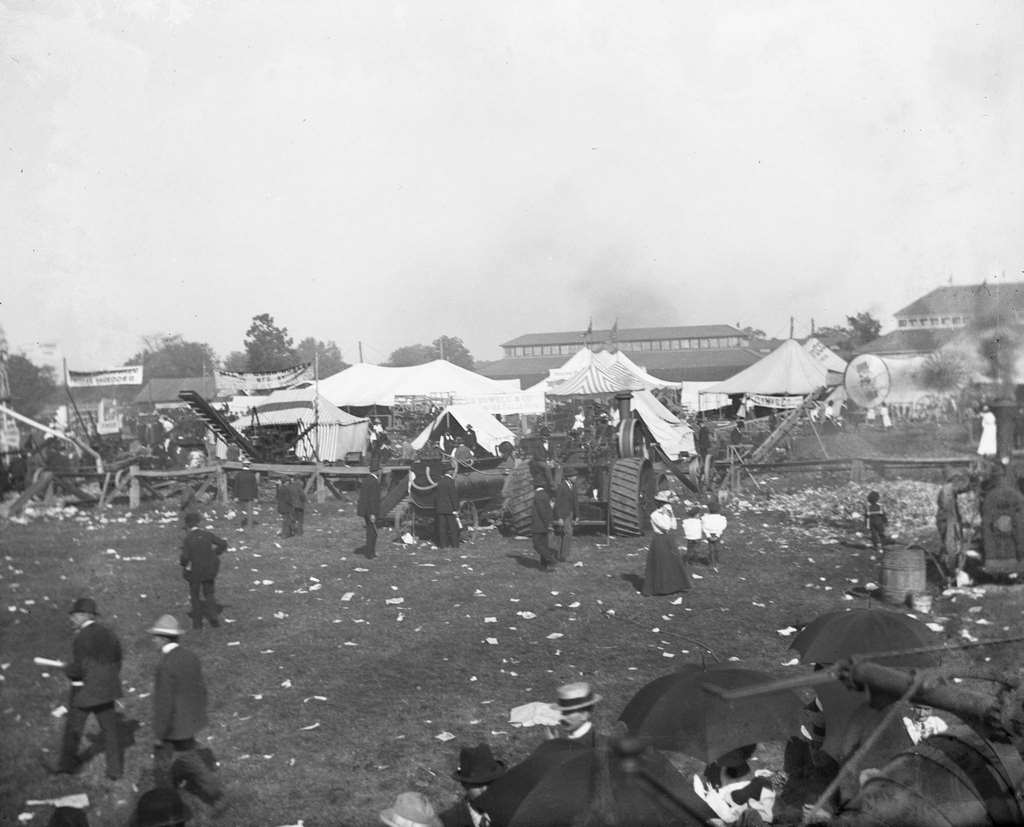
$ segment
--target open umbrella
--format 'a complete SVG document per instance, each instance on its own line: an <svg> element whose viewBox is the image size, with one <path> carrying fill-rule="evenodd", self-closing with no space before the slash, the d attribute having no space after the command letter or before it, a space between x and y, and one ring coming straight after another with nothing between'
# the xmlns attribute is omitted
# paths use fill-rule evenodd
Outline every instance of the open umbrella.
<svg viewBox="0 0 1024 827"><path fill-rule="evenodd" d="M847 657L932 646L941 643L940 639L923 623L903 613L882 608L862 608L829 612L815 618L796 635L790 647L798 651L804 662L830 664ZM896 667L924 667L938 665L940 658L938 652L884 657L866 657L872 661Z"/></svg>
<svg viewBox="0 0 1024 827"><path fill-rule="evenodd" d="M776 690L751 698L727 700L709 690L708 686L732 689L773 682L775 677L767 673L724 665L716 665L705 669L695 664L687 664L680 671L661 677L641 688L625 707L620 717L632 734L650 739L656 748L682 752L710 763L729 751L749 744L786 739L799 730L802 701L793 690Z"/></svg>
<svg viewBox="0 0 1024 827"><path fill-rule="evenodd" d="M648 749L638 759L640 766L687 804L689 817L667 798L657 793L624 767L623 762L607 749L578 747L566 739L556 739L544 743L528 757L489 785L485 793L475 801L474 807L488 814L493 827L564 827L571 824L621 825L625 827L650 827L703 824L715 815L663 755Z"/></svg>

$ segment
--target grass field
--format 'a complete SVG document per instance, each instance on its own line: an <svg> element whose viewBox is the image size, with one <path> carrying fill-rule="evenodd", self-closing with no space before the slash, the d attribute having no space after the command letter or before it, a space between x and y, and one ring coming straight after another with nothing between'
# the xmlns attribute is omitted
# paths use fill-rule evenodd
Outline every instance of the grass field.
<svg viewBox="0 0 1024 827"><path fill-rule="evenodd" d="M644 598L638 592L646 544L643 538L579 537L574 561L549 574L539 571L529 542L480 530L457 551L396 544L392 532L382 532L378 558L369 561L353 553L363 540L352 502L329 501L307 513L305 537L281 541L268 502L256 529L238 533L229 509L207 508L205 523L230 541L217 586L227 625L184 636L183 643L201 656L210 693L212 722L206 734L232 798L232 807L217 825L370 825L402 790L420 789L441 808L459 795L451 776L460 746L486 740L510 764L524 757L541 740L538 730L509 727L508 710L531 700L552 700L556 685L572 679L590 680L604 697L597 716L599 727L610 729L624 705L642 685L686 662L699 662L702 646L718 657L783 676L801 673L778 630L803 623L824 611L856 604L843 591L879 577L873 553L836 542L856 529L824 513L818 522L794 511L793 503L834 496L819 488L774 497L750 492L729 509L730 524L718 575L698 563L694 590L677 605L668 597ZM25 808L25 800L87 791L93 825L124 824L137 788L146 789L150 768L149 694L157 654L145 629L158 615L170 611L186 622L187 590L176 561L182 533L176 512L144 511L134 515L117 509L2 526L0 641L3 743L0 747L0 824L14 824L22 811L38 813L29 824L45 824L46 807ZM105 781L101 754L76 777L49 778L35 760L42 749L55 756L62 722L50 712L66 700L66 678L32 665L32 656L65 657L72 641L66 609L79 594L95 596L104 620L118 631L126 649L124 716L138 723L122 782ZM1020 604L1012 588L964 613L968 597L940 598L934 610L954 640L963 628L992 637L1020 624ZM196 824L213 823L202 805L195 802ZM930 541L933 529L924 523L913 528Z"/></svg>

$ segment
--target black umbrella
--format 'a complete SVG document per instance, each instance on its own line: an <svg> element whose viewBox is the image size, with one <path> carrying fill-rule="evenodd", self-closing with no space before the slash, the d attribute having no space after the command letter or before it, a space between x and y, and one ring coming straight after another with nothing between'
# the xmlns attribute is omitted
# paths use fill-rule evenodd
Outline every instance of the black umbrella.
<svg viewBox="0 0 1024 827"><path fill-rule="evenodd" d="M792 690L776 690L755 697L737 700L725 700L707 687L734 689L768 683L777 680L771 674L725 665L715 665L706 669L696 664L687 664L679 671L659 678L640 689L627 705L620 716L632 734L650 739L656 748L683 752L709 763L732 750L749 744L786 739L800 729L801 698Z"/></svg>
<svg viewBox="0 0 1024 827"><path fill-rule="evenodd" d="M605 748L576 747L569 739L556 739L544 743L526 759L489 785L473 806L488 814L494 827L562 827L579 824L619 825L623 827L650 827L703 824L716 815L693 791L692 787L661 754L649 749L636 758L640 768L650 774L686 804L691 814L686 815L668 797L656 792L627 768L619 756Z"/></svg>
<svg viewBox="0 0 1024 827"><path fill-rule="evenodd" d="M790 647L799 652L804 663L830 664L855 655L863 655L872 661L898 667L925 667L937 665L941 659L938 652L921 653L913 655L895 655L887 657L871 657L872 653L880 653L934 646L942 642L924 623L903 613L882 608L859 608L829 612L815 618L796 635Z"/></svg>

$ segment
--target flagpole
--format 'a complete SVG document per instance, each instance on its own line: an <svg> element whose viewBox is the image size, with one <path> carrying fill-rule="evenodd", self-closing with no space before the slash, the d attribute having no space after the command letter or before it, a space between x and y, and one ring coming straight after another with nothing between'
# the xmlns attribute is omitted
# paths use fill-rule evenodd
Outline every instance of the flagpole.
<svg viewBox="0 0 1024 827"><path fill-rule="evenodd" d="M314 452L316 461L320 462L319 449L320 449L319 440L318 404L319 394L318 386L319 372L319 353L314 353L314 398L313 402L314 418Z"/></svg>

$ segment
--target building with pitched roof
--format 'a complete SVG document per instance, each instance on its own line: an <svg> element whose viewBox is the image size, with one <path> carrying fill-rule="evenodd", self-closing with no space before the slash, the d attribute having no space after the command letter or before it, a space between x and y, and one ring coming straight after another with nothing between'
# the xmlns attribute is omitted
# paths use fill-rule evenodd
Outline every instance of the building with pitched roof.
<svg viewBox="0 0 1024 827"><path fill-rule="evenodd" d="M997 317L1004 323L1024 322L1024 282L996 283L983 282L975 285L946 285L933 290L895 313L898 329L955 329L964 327L981 320Z"/></svg>
<svg viewBox="0 0 1024 827"><path fill-rule="evenodd" d="M560 368L568 358L586 345L593 350L620 349L639 365L658 377L672 381L717 381L732 375L757 361L762 355L752 344L748 335L732 325L693 325L684 326L594 330L587 333L576 331L525 334L502 344L505 358L478 367L482 374L494 379L519 379L525 388L547 378L549 370Z"/></svg>

